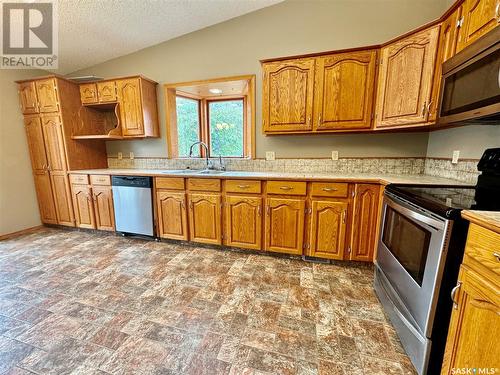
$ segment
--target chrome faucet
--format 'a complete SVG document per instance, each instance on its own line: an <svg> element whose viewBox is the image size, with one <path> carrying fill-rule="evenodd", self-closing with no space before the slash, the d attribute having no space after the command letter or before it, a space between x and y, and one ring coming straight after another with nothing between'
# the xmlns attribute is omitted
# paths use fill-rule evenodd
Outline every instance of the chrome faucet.
<svg viewBox="0 0 500 375"><path fill-rule="evenodd" d="M203 146L205 148L206 160L206 169L213 169L213 166L210 160L209 159L209 150L207 144L202 141L196 141L198 142L194 142L190 147L189 155L190 159L193 155L193 147L197 145Z"/></svg>

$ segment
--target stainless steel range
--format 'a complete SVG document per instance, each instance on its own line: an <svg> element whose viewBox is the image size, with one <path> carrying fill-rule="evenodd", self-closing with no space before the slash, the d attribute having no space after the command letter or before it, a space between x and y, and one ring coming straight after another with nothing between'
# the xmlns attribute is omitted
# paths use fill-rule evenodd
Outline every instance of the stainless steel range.
<svg viewBox="0 0 500 375"><path fill-rule="evenodd" d="M406 351L419 374L439 374L442 362L452 305L453 288L456 283L459 269L463 256L468 224L460 215L462 209L500 210L500 149L491 149L486 151L478 166L483 172L476 187L452 186L433 186L389 185L386 189L383 204L383 217L376 260L374 288L378 296L393 324Z"/></svg>

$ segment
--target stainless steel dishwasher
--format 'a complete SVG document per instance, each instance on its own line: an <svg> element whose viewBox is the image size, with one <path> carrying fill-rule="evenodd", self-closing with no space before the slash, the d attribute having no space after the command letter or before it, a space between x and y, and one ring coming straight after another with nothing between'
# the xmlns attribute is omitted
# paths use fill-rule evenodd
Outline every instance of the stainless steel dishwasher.
<svg viewBox="0 0 500 375"><path fill-rule="evenodd" d="M113 176L112 180L115 221L116 231L126 234L136 234L150 236L154 236L153 221L152 182L152 177Z"/></svg>

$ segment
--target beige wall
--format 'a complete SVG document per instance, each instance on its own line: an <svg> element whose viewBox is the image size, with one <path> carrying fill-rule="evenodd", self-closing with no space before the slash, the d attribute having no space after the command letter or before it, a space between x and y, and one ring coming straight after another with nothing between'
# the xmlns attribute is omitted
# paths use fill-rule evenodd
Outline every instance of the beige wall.
<svg viewBox="0 0 500 375"><path fill-rule="evenodd" d="M341 156L425 156L427 147L427 134L371 135L359 135L282 136L264 137L261 133L261 72L259 60L273 57L347 48L380 43L423 24L440 16L445 8L445 0L361 0L297 1L289 0L276 5L181 37L105 63L77 72L73 76L91 74L108 77L141 73L161 83L169 83L243 74L257 74L257 156L262 158L267 150L274 150L277 157L328 157L332 150L339 150ZM135 141L108 142L108 154L115 155L120 150L126 155L131 150L138 156L148 156L157 157L166 156L165 125L163 90L161 86L158 87L161 139Z"/></svg>
<svg viewBox="0 0 500 375"><path fill-rule="evenodd" d="M498 125L477 125L446 129L429 133L427 157L451 158L454 150L460 150L460 158L471 159L479 159L486 148L500 147L500 121Z"/></svg>
<svg viewBox="0 0 500 375"><path fill-rule="evenodd" d="M32 77L43 74L39 71L25 70L0 70L0 202L0 235L6 234L35 226L41 225L33 181L29 154L22 116L19 106L17 86L13 81Z"/></svg>

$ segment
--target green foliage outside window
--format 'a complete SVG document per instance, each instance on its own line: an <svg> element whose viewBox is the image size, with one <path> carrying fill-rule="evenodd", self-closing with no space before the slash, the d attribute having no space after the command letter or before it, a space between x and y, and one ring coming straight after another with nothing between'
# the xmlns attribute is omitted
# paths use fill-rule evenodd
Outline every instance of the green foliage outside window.
<svg viewBox="0 0 500 375"><path fill-rule="evenodd" d="M198 101L191 99L177 96L176 99L177 123L178 139L178 153L179 157L189 157L189 149L192 144L200 140L199 129L199 108ZM196 146L193 150L193 157L200 157L200 148Z"/></svg>
<svg viewBox="0 0 500 375"><path fill-rule="evenodd" d="M243 157L243 133L244 129L243 122L243 112L244 108L243 104L243 100L226 100L222 101L215 101L209 102L209 116L210 138L210 149L211 157L216 157L220 155L223 157Z"/></svg>

